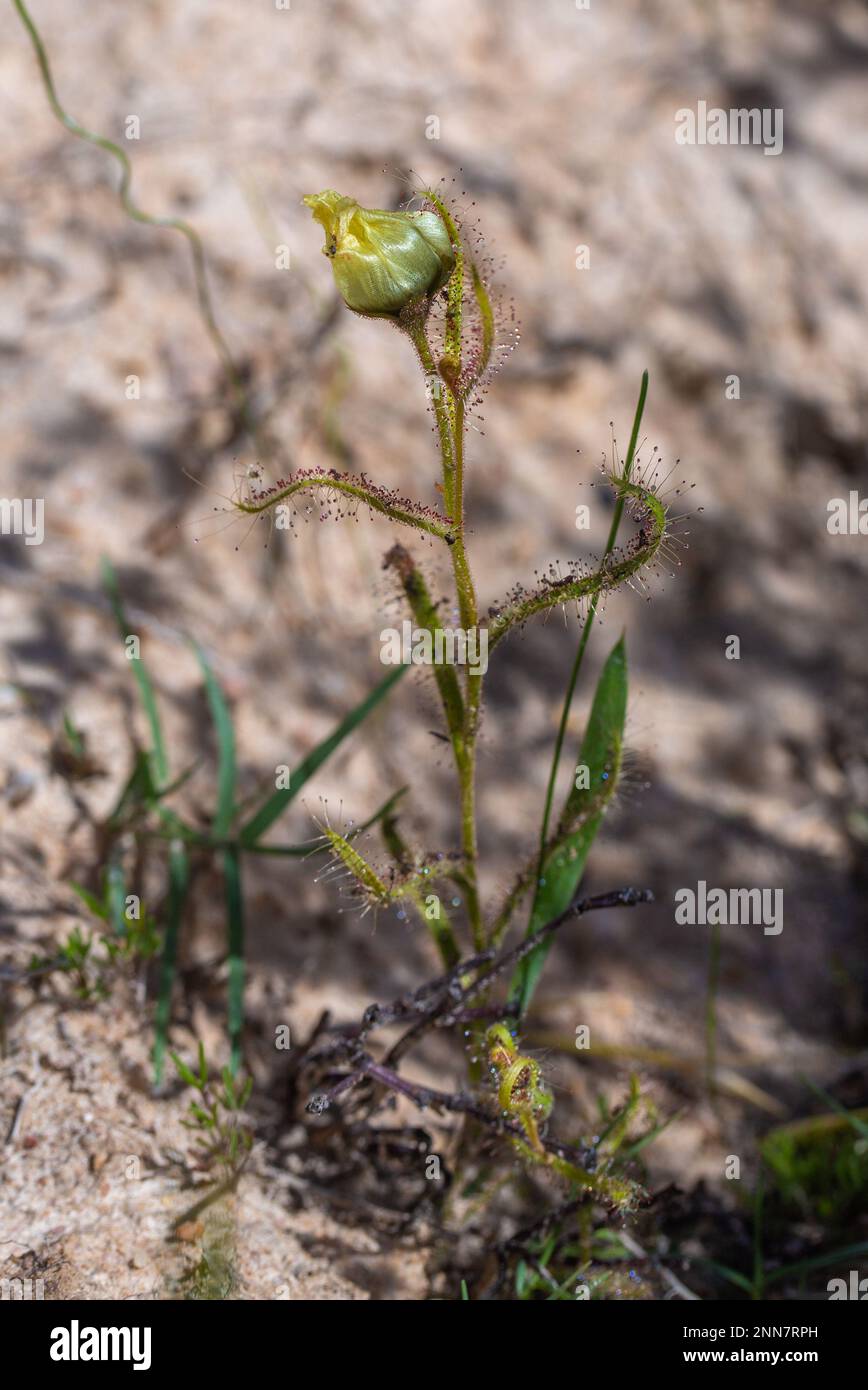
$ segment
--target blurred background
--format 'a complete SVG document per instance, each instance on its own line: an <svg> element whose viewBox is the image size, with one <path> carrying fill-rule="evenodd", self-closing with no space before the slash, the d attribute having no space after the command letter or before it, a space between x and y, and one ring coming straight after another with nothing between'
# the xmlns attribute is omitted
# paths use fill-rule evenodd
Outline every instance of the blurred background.
<svg viewBox="0 0 868 1390"><path fill-rule="evenodd" d="M380 678L379 631L402 616L380 561L397 534L384 519L321 523L315 504L290 536L222 513L251 463L272 480L297 467L345 467L435 506L438 464L422 380L400 335L340 309L303 195L331 186L369 206L394 207L439 178L496 263L505 316L515 313L522 340L489 387L467 466L470 544L482 608L545 565L601 551L610 518L598 471L615 435L624 453L643 367L652 378L643 431L690 497L675 500L683 566L607 601L573 710L563 772L568 779L598 667L623 628L630 666L629 771L585 875L590 892L634 883L655 890L655 906L599 915L560 937L534 1011L561 1103L585 1114L601 1087L618 1096L636 1063L663 1112L680 1114L647 1154L653 1184L720 1184L726 1154L754 1165L758 1135L818 1108L805 1076L847 1107L866 1106L868 779L866 537L829 535L827 502L867 485L868 10L855 0L633 0L581 10L570 0L391 0L232 4L227 0L92 2L73 18L61 0L32 0L62 102L77 119L129 151L136 201L151 214L185 216L203 236L218 318L265 424L266 450L257 450L239 423L195 302L188 249L178 234L132 223L119 208L115 162L65 131L50 113L26 33L9 3L0 13L0 376L3 398L0 495L45 498L45 543L0 538L2 939L18 959L76 919L68 881L99 865L92 823L114 805L143 729L128 666L99 583L99 557L111 558L158 687L176 767L203 758L185 796L193 811L213 805L214 747L189 634L205 648L233 706L243 791L298 762ZM265 1037L284 1016L303 1034L325 1006L344 1019L421 981L435 965L422 931L394 919L356 921L305 864L263 859L247 877L250 1030ZM579 627L559 614L510 641L491 664L480 767L481 844L488 902L495 902L537 835L554 735ZM414 673L321 772L283 825L283 839L306 839L321 797L358 822L406 782L404 827L420 847L449 850L458 842L452 774L429 687ZM709 931L675 925L673 893L703 878L709 885L783 888L784 932L723 928L716 1002L717 1048L730 1084L712 1101L702 1086L708 1019ZM783 151L676 144L675 112L697 104L783 109ZM182 948L186 963L213 960L223 932L220 881L203 871ZM379 1286L359 1251L328 1261L348 1282L339 1296L421 1296L407 1267ZM65 712L85 735L98 775L73 785L52 761ZM553 1046L583 1023L613 1055L592 1065ZM217 988L193 1019L220 1047L222 996ZM413 543L437 591L449 578L435 550ZM462 1059L445 1048L435 1058L459 1080ZM575 530L575 507L591 504L591 531Z"/></svg>

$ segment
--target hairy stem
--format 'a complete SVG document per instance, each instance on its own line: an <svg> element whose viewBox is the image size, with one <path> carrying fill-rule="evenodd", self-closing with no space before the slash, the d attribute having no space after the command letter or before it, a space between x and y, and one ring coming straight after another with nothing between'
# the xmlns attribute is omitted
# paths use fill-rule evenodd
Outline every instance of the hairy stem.
<svg viewBox="0 0 868 1390"><path fill-rule="evenodd" d="M444 497L453 526L449 546L461 622L465 631L478 630L478 615L476 595L465 546L463 478L465 417L464 404L438 374L423 322L417 319L408 326L408 332L427 378L433 382L432 396L442 460ZM477 884L478 853L475 800L476 742L482 676L468 674L464 715L463 740L452 740L460 789L462 849L465 861L465 894L467 911L474 945L477 949L484 945L484 931Z"/></svg>
<svg viewBox="0 0 868 1390"><path fill-rule="evenodd" d="M592 573L548 585L532 593L523 595L499 609L489 626L489 654L509 631L535 615L577 600L590 599L625 582L647 565L655 556L666 534L666 510L653 493L640 485L618 479L613 481L620 497L633 497L647 508L650 530L640 545L616 558L610 554L602 565Z"/></svg>
<svg viewBox="0 0 868 1390"><path fill-rule="evenodd" d="M458 761L461 796L462 845L466 863L467 905L474 946L479 950L485 943L477 883L477 865L478 853L475 799L476 747L482 674L473 675L468 669L466 691L464 740L463 755ZM450 549L461 621L465 631L478 630L477 600L465 548L464 533L463 461L464 447L464 402L454 399L455 442L454 507L455 539Z"/></svg>
<svg viewBox="0 0 868 1390"><path fill-rule="evenodd" d="M454 518L455 512L454 479L455 473L454 448L450 415L445 398L445 387L439 375L425 330L424 320L420 317L409 321L407 325L407 333L416 351L428 384L435 417L443 467L443 490L447 513Z"/></svg>
<svg viewBox="0 0 868 1390"><path fill-rule="evenodd" d="M306 490L326 489L355 499L392 520L445 540L451 537L452 528L448 517L441 517L418 504L405 500L400 500L362 477L357 478L331 470L303 470L248 500L236 499L233 504L238 511L253 515L265 513L296 494Z"/></svg>

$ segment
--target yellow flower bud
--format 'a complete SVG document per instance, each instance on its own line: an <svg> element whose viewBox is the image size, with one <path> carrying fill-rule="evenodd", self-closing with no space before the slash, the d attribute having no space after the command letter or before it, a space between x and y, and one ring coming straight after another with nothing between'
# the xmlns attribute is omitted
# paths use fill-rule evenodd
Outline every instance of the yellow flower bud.
<svg viewBox="0 0 868 1390"><path fill-rule="evenodd" d="M445 224L436 212L389 211L363 208L352 198L327 190L303 199L325 231L326 241L322 252L331 259L336 285L347 306L360 314L396 318L409 303L432 297L449 279L455 264L455 256Z"/></svg>

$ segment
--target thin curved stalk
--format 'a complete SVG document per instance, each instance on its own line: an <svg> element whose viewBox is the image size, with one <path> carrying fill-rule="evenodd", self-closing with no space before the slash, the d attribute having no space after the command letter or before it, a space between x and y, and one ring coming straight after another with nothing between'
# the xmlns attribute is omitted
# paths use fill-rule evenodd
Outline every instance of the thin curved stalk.
<svg viewBox="0 0 868 1390"><path fill-rule="evenodd" d="M208 335L221 362L234 397L237 411L252 439L262 448L257 426L237 364L218 323L208 283L204 248L199 234L191 224L178 217L158 217L148 214L135 203L131 195L132 167L127 153L112 140L90 131L68 114L58 98L46 49L34 22L23 0L13 0L13 4L31 40L48 101L54 115L69 132L112 155L122 168L118 195L123 209L130 218L145 225L178 231L187 240L191 254L197 303Z"/></svg>

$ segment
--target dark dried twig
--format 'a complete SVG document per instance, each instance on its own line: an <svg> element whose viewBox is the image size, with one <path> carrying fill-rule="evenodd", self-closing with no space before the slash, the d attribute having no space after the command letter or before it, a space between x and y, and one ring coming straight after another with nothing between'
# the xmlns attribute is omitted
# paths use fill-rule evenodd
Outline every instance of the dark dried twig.
<svg viewBox="0 0 868 1390"><path fill-rule="evenodd" d="M437 1026L446 1027L457 1021L456 1011L459 1015L463 1005L505 972L511 971L542 942L568 922L590 911L619 906L632 906L653 901L653 893L649 890L630 887L587 898L574 900L567 909L511 950L501 954L489 970L461 992L457 1005L457 1010L440 1018Z"/></svg>
<svg viewBox="0 0 868 1390"><path fill-rule="evenodd" d="M357 1056L372 1031L411 1019L411 1026L388 1053L388 1060L394 1064L429 1027L450 1027L458 1023L486 1017L500 1018L512 1016L509 1003L501 1008L467 1009L468 1002L500 976L512 970L544 940L570 921L591 911L620 906L632 906L653 901L653 892L630 887L591 897L575 899L566 910L515 947L498 955L493 947L461 961L434 980L386 1005L372 1004L366 1009L360 1024L342 1026L338 1035L322 1046L312 1049L307 1056L310 1063ZM466 977L486 965L491 967L466 984Z"/></svg>
<svg viewBox="0 0 868 1390"><path fill-rule="evenodd" d="M432 1107L442 1111L465 1114L498 1133L522 1141L526 1138L524 1127L507 1116L496 1113L474 1095L461 1091L451 1093L418 1084L400 1075L396 1068L398 1061L429 1027L448 1027L473 1019L511 1017L511 1005L469 1008L468 1003L505 972L510 972L547 937L571 920L590 911L616 906L630 906L654 900L651 891L629 888L576 900L562 913L516 947L497 956L492 948L460 962L438 978L386 1005L373 1004L366 1009L360 1024L345 1026L325 1044L309 1049L306 1064L345 1063L350 1069L336 1078L330 1089L312 1094L306 1109L320 1115L338 1099L367 1079L405 1098L422 1110ZM593 1149L579 1150L550 1137L541 1139L547 1152L571 1164L586 1174L591 1185L596 1158ZM411 1018L410 1026L379 1063L364 1048L371 1032Z"/></svg>
<svg viewBox="0 0 868 1390"><path fill-rule="evenodd" d="M465 1092L448 1093L413 1082L373 1059L366 1054L362 1054L355 1069L344 1076L330 1091L314 1094L306 1107L310 1113L321 1114L342 1094L366 1078L370 1078L390 1090L407 1098L422 1110L430 1108L468 1115L498 1133L525 1141L525 1131L520 1124L493 1112L472 1095ZM543 1139L543 1145L552 1154L587 1171L590 1178L594 1163L594 1151L577 1149L553 1139Z"/></svg>

